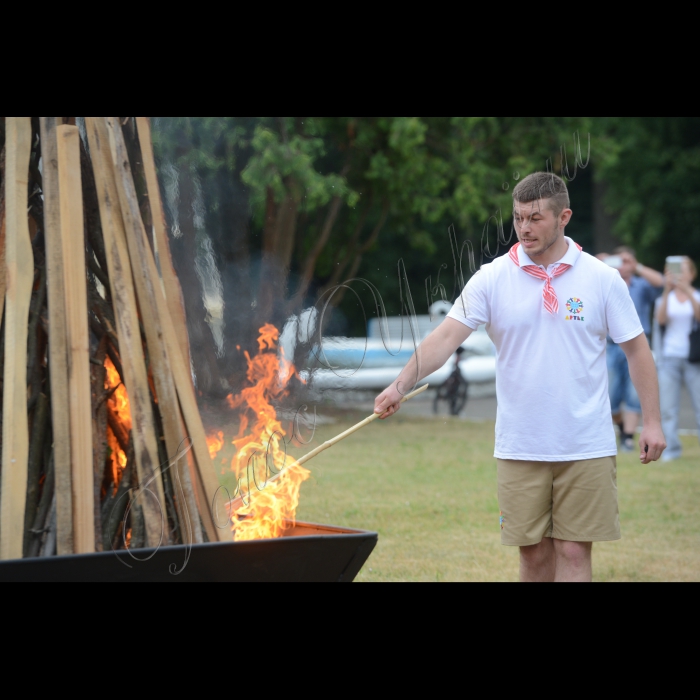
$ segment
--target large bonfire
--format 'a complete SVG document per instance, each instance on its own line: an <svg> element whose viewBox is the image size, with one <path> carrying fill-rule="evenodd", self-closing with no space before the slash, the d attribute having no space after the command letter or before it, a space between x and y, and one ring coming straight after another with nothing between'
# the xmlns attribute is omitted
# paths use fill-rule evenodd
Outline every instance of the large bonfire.
<svg viewBox="0 0 700 700"><path fill-rule="evenodd" d="M278 353L279 331L268 323L261 329L258 341L259 353L253 358L246 352L248 366L247 379L249 386L238 395L228 397L229 406L240 415L239 431L232 443L236 451L230 466L239 484L232 504L231 519L235 540L242 541L278 538L295 525L301 484L309 478L310 472L297 464L287 453L287 434L273 407L288 395L288 382L296 374L293 365ZM209 448L213 458L225 445L223 433L209 437Z"/></svg>

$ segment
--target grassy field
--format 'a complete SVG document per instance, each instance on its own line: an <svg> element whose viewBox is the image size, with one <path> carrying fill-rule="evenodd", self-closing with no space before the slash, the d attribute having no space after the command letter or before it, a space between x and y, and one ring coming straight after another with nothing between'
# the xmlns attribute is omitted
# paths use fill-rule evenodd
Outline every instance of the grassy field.
<svg viewBox="0 0 700 700"><path fill-rule="evenodd" d="M309 465L313 476L303 487L298 520L376 531L380 534L379 545L358 578L362 582L514 582L518 580L518 550L501 547L493 440L494 426L444 419L408 419L399 415L394 420L374 424L319 457ZM595 546L595 579L600 582L700 581L700 447L696 439L686 439L686 458L671 465L641 466L637 457L622 455L619 460L619 489L624 540ZM345 414L336 424L319 428L313 446L292 451L297 457L365 417Z"/></svg>

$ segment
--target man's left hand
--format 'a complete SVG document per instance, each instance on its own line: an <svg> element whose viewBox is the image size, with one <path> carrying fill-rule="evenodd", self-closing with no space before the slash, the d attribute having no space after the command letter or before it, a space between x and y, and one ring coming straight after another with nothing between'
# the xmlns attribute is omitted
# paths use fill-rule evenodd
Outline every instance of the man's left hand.
<svg viewBox="0 0 700 700"><path fill-rule="evenodd" d="M640 444L641 452L640 459L643 465L647 465L658 461L661 457L667 446L666 441L661 424L645 426L640 437Z"/></svg>

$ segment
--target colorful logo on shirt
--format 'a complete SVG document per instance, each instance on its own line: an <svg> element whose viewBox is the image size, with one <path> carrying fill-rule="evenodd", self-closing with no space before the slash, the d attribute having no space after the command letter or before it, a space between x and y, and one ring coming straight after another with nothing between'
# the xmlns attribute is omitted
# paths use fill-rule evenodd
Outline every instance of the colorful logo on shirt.
<svg viewBox="0 0 700 700"><path fill-rule="evenodd" d="M584 308L581 300L576 298L572 298L567 302L566 306L568 311L573 314L578 315L582 313Z"/></svg>
<svg viewBox="0 0 700 700"><path fill-rule="evenodd" d="M581 315L584 310L583 302L577 298L567 300L566 307L570 315L565 317L566 322L567 321L585 322L585 318Z"/></svg>
<svg viewBox="0 0 700 700"><path fill-rule="evenodd" d="M502 512L501 511L500 518L500 526L502 531L504 530L505 526L505 517L504 517Z"/></svg>

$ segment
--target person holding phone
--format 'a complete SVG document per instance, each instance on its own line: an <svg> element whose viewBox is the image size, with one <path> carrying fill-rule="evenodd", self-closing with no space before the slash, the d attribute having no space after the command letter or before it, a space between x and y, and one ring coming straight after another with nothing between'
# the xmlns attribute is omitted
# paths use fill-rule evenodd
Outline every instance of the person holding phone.
<svg viewBox="0 0 700 700"><path fill-rule="evenodd" d="M610 397L614 422L620 430L620 451L630 453L636 451L635 437L642 411L640 400L631 378L627 357L621 347L608 337L607 357L610 389ZM635 251L628 247L619 247L610 255L602 254L597 257L614 269L618 270L627 287L642 324L647 340L651 338L654 304L661 294L665 283L664 274L639 263Z"/></svg>
<svg viewBox="0 0 700 700"><path fill-rule="evenodd" d="M659 373L663 427L669 446L662 460L669 463L682 457L682 446L679 436L679 423L681 392L684 383L689 391L695 412L697 425L700 432L700 363L690 362L691 343L690 337L693 330L700 322L700 293L692 286L698 274L694 262L686 257L672 257L667 260L666 283L663 295L657 302L656 316L663 333L659 363Z"/></svg>

